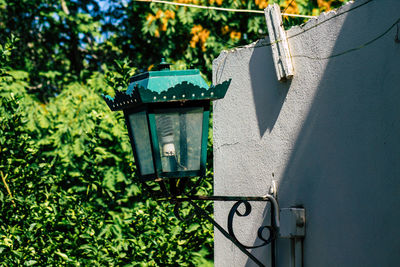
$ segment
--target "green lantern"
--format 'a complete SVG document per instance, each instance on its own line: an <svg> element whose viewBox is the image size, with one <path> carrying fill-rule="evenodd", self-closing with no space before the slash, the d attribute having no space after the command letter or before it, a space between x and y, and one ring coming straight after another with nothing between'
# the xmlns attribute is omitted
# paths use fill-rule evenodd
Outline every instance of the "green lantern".
<svg viewBox="0 0 400 267"><path fill-rule="evenodd" d="M169 64L163 60L158 67L159 71L150 71L133 76L126 92L117 91L115 97L103 96L112 111L123 110L134 154L139 176L145 181L169 178L179 178L201 176L205 175L210 101L223 98L230 83L230 79L218 85L209 87L201 76L198 69L173 71L169 69Z"/></svg>
<svg viewBox="0 0 400 267"><path fill-rule="evenodd" d="M265 265L247 250L274 243L279 231L279 205L274 195L267 195L260 197L210 196L196 195L194 191L205 174L206 164L210 101L224 97L231 81L227 80L220 84L209 87L196 69L191 70L173 71L169 69L169 65L163 60L158 67L158 71L151 71L132 76L126 92L116 91L115 97L103 96L112 111L123 110L139 176L143 184L157 199L170 201L175 204L174 211L176 217L182 219L179 209L184 201L188 201L194 208L195 213L209 221L226 237L259 266ZM250 201L271 202L271 224L259 227L258 236L264 243L254 246L248 246L241 243L236 237L233 230L233 221L235 214L242 217L250 215L251 209ZM211 218L203 209L193 201L236 201L228 214L228 231ZM184 191L189 182L195 182L188 193ZM269 238L262 237L265 229L269 229ZM243 213L237 210L242 204L245 209ZM275 255L275 244L271 248L271 255ZM275 267L275 256L273 256L271 265Z"/></svg>

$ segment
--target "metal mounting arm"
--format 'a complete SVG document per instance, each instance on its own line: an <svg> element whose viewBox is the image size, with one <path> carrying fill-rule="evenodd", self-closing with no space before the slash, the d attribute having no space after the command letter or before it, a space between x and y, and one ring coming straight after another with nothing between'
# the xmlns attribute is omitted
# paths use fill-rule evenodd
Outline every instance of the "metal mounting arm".
<svg viewBox="0 0 400 267"><path fill-rule="evenodd" d="M259 266L264 267L265 265L259 261L259 260L247 250L250 249L259 248L271 244L271 265L274 267L275 265L276 238L278 237L280 224L279 211L279 206L277 201L274 196L268 194L261 197L255 197L209 196L193 196L169 198L170 201L175 202L174 212L176 217L185 220L192 218L183 219L178 212L182 202L188 201L193 206L195 211L198 215L202 216L212 223L224 236L233 242L236 246ZM258 237L265 243L255 246L247 246L241 243L235 236L233 228L233 220L235 215L242 217L248 216L251 212L251 201L265 201L271 203L271 225L267 226L261 226L258 230ZM229 213L228 220L228 232L208 214L194 202L195 200L212 201L237 201L232 207ZM268 238L263 237L263 230L268 228L269 234ZM243 204L246 210L242 213L237 209Z"/></svg>

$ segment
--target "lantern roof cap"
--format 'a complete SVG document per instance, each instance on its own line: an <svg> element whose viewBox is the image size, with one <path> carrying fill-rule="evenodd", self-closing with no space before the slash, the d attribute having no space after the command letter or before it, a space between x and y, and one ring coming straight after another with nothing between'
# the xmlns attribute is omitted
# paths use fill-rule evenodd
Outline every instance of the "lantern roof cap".
<svg viewBox="0 0 400 267"><path fill-rule="evenodd" d="M230 79L220 84L208 86L202 77L198 69L180 70L169 70L168 63L162 62L163 69L156 71L150 71L136 75L131 77L129 86L125 92L121 91L116 91L115 97L102 95L104 99L112 111L128 108L138 106L149 103L180 101L210 100L219 99L224 97L231 81Z"/></svg>
<svg viewBox="0 0 400 267"><path fill-rule="evenodd" d="M206 89L209 87L205 81L201 76L199 69L181 70L172 70L166 69L158 71L151 71L139 74L131 77L129 86L126 93L130 94L135 88L135 87L140 86L151 91L159 93L184 82Z"/></svg>

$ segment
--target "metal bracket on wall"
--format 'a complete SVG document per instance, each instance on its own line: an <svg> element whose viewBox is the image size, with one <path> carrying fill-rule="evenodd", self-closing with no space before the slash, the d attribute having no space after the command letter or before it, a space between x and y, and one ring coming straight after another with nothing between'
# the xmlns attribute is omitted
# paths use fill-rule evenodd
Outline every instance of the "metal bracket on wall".
<svg viewBox="0 0 400 267"><path fill-rule="evenodd" d="M291 262L290 266L297 267L303 267L303 240L305 236L305 227L306 223L305 210L304 208L284 208L280 210L280 219L281 225L279 235L280 238L291 238Z"/></svg>
<svg viewBox="0 0 400 267"><path fill-rule="evenodd" d="M233 242L236 246L259 266L264 267L265 265L253 255L249 251L249 249L259 248L271 244L271 266L276 267L276 240L278 236L280 227L279 208L278 202L274 196L269 194L261 197L253 197L209 196L196 196L178 197L170 198L169 200L175 203L174 213L177 218L184 220L186 220L179 215L179 208L183 202L187 201L193 206L196 213L209 221L227 238ZM233 220L236 215L242 217L248 216L251 212L251 201L256 201L271 202L271 221L270 225L259 227L257 235L263 242L262 244L255 246L248 246L241 243L236 237L233 228ZM236 201L229 212L227 225L228 231L227 231L219 224L204 210L195 203L196 200L213 201ZM237 209L243 204L245 208L243 214ZM264 237L263 233L266 228L269 232L268 238Z"/></svg>

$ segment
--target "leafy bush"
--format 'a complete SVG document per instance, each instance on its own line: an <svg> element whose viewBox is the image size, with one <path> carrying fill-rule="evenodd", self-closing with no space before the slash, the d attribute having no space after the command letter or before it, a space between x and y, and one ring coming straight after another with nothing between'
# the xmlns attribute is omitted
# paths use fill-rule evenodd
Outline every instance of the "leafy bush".
<svg viewBox="0 0 400 267"><path fill-rule="evenodd" d="M174 217L172 204L151 200L137 182L131 149L122 114L111 112L100 97L100 93L110 91L101 74L95 73L87 84L72 83L67 86L62 93L45 104L31 97L26 91L28 75L22 72L10 72L11 78L1 81L0 132L0 174L5 182L0 185L0 258L5 266L92 265L163 266L170 265L189 266L210 265L212 256L212 225L198 218L188 222L182 222ZM203 191L210 191L211 184L207 179L203 185ZM193 213L187 206L180 211L184 214ZM205 203L203 207L212 211L211 203Z"/></svg>

